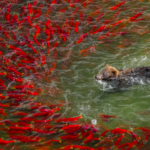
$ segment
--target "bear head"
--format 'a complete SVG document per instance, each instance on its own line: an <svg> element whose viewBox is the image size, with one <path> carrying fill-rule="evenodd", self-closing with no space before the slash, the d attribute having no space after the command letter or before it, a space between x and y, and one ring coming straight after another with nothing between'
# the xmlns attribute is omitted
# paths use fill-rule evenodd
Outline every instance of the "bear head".
<svg viewBox="0 0 150 150"><path fill-rule="evenodd" d="M107 64L104 69L100 71L101 72L94 77L98 80L110 80L114 78L118 77L119 73L120 75L120 71L119 71L115 68L110 66Z"/></svg>

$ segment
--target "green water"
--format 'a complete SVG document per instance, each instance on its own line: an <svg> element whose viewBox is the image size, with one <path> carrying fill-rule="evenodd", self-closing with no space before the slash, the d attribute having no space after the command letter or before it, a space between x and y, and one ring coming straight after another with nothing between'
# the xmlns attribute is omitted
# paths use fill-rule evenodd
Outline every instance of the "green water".
<svg viewBox="0 0 150 150"><path fill-rule="evenodd" d="M139 84L126 88L115 89L111 87L107 84L102 84L98 83L95 79L95 75L108 64L118 69L131 68L141 66L150 66L150 50L149 52L150 42L149 33L144 35L131 32L129 34L121 36L115 37L116 38L111 37L110 42L105 42L96 46L96 51L91 56L87 56L83 57L77 54L83 49L83 45L77 46L74 49L75 53L73 53L69 56L73 58L73 62L68 65L68 69L63 71L58 70L60 78L60 82L58 85L64 92L60 98L67 102L70 101L75 105L69 105L66 109L64 113L69 116L76 116L82 114L84 121L91 122L96 125L100 124L107 128L124 127L130 128L140 126L150 126L150 82L143 83L139 81ZM109 121L102 121L98 114L103 114L117 116L116 118L110 118ZM90 46L99 41L92 40ZM120 48L119 45L124 45ZM90 44L85 42L84 44Z"/></svg>
<svg viewBox="0 0 150 150"><path fill-rule="evenodd" d="M145 137L145 130L140 140L131 134L132 127L134 131L138 127L150 127L150 108L149 104L150 98L150 80L145 81L138 79L138 83L128 87L116 87L108 82L99 82L95 80L95 76L108 64L118 69L132 68L142 66L150 66L150 22L150 2L142 1L125 1L125 4L115 10L111 10L110 8L124 1L94 0L85 1L88 5L84 6L82 1L76 1L74 6L70 6L75 2L71 1L63 1L51 5L51 1L43 0L45 1L38 1L36 8L41 10L41 16L30 21L30 16L26 17L26 9L23 18L20 17L11 24L11 22L7 23L3 17L7 17L3 14L7 9L7 1L0 11L2 18L0 17L3 30L7 27L6 32L0 31L2 34L0 46L5 57L1 56L2 60L4 59L5 63L1 62L1 69L5 65L16 66L17 71L24 72L25 75L20 77L24 77L25 84L33 81L35 85L35 89L31 89L32 94L27 90L14 88L15 85L22 85L14 81L8 80L6 91L1 89L3 95L7 97L6 102L2 100L2 104L9 104L5 106L4 110L0 108L1 114L1 132L2 136L1 143L3 138L8 140L15 139L13 149L17 148L32 149L46 149L52 146L49 140L54 139L61 139L60 137L64 135L77 135L80 141L63 139L60 144L60 149L66 149L62 147L67 144L71 145L74 144L89 145L84 140L89 140L92 144L96 142L95 138L100 135L95 135L91 125L87 131L88 135L84 135L88 126L79 124L83 122L91 123L97 128L100 134L108 129L113 129L117 127L125 129L126 128L130 129L129 132L133 140L137 142L136 147L145 146L144 143L148 137L147 132ZM9 45L14 45L18 48L20 48L25 52L30 53L31 48L28 48L32 40L33 46L39 53L35 54L35 58L31 50L31 56L36 60L32 62L32 57L30 65L36 70L17 66L20 61L26 56L18 53L18 57L11 57L16 54ZM22 1L12 5L11 12L13 15L22 12L23 6L30 7L30 4L26 6L29 1ZM73 121L72 123L57 120L58 116L61 119L68 117L75 117L80 115L84 116L77 124ZM81 128L77 131L69 133L62 128L69 125L79 125ZM49 19L52 23L52 28L54 32L52 36L46 35L46 23ZM116 142L117 138L121 140L121 137L127 134L119 132L122 134L113 134L112 143L117 148ZM37 38L37 42L33 37L36 32L35 25L39 25L41 32ZM35 139L41 137L39 143L28 143L28 137ZM52 113L59 105L62 109L54 114L45 113L52 109ZM27 142L18 143L20 136L25 135L22 139L27 138ZM95 34L94 33L98 28L106 25L105 29ZM129 19L139 13L143 13L135 19L142 19L140 20L133 20ZM84 33L88 35L79 44L78 41ZM19 27L18 19L25 19L23 25ZM106 136L106 143L104 146L109 146L110 137L108 133L108 139ZM103 146L105 138L101 141L101 135L99 141L99 146ZM102 118L101 114L106 115L115 116L110 118ZM46 62L42 65L42 55L46 57ZM11 130L10 126L16 127L12 133L6 132ZM78 31L80 32L75 31L77 21L79 21ZM25 131L21 133L17 132L17 126L23 128L18 131ZM80 140L80 129L83 129L82 137ZM59 29L68 30L62 34ZM95 19L103 13L105 14L99 19ZM15 61L11 63L8 58L12 58ZM24 97L31 98L31 101L25 100ZM16 41L11 30L16 34ZM11 134L19 137L11 138ZM21 93L26 94L26 96L20 96ZM116 24L119 20L124 22ZM7 69L9 75L11 69ZM23 35L28 36L26 40ZM6 149L10 148L8 143ZM49 40L50 47L46 40ZM93 141L90 141L93 134ZM124 137L125 142L129 141ZM122 35L116 33L126 33ZM66 40L61 37L66 36ZM3 41L7 45L3 46ZM86 52L89 47L93 47ZM17 94L14 96L10 92ZM49 132L54 130L54 134ZM59 145L54 143L54 147ZM63 26L69 26L67 29ZM142 142L142 138L146 139ZM80 17L83 13L83 18ZM25 119L25 116L30 117ZM6 71L2 69L1 72ZM7 115L5 117L5 110ZM31 22L33 25L31 28ZM16 72L15 76L18 76Z"/></svg>
<svg viewBox="0 0 150 150"><path fill-rule="evenodd" d="M91 16L94 18L89 25L84 25L84 19L79 25L79 33L71 32L67 42L58 47L58 57L57 66L52 77L56 78L54 82L46 83L37 83L46 90L52 87L59 88L61 94L57 93L49 92L41 97L39 98L42 102L49 101L59 101L72 102L74 105L66 105L63 111L63 116L77 116L82 114L83 120L89 123L91 122L95 125L99 126L100 125L105 128L113 128L117 127L130 128L140 126L150 126L150 103L150 82L142 83L130 87L115 89L107 84L108 83L102 84L98 83L95 79L95 75L108 64L118 69L132 68L140 66L150 66L150 39L149 32L150 26L149 22L150 10L150 3L148 2L126 1L126 4L119 9L120 13L115 19L114 15L117 11L111 11L109 8L119 3L116 1L112 2L103 0L105 1L93 1L85 10L80 3L78 4L79 10L83 10L84 17ZM111 28L94 35L90 34L80 44L76 44L81 34L88 33L92 29L92 25L96 25L98 30L105 20L110 20L110 25L122 19L126 19L138 13L139 12L143 12L143 17L148 18L141 21L125 23ZM59 19L59 24L63 23L65 19L72 19L65 13L57 13L57 9L53 16L49 16L51 20ZM123 35L109 36L103 39L97 40L100 35L104 36L106 32L116 33L119 32L124 32L128 34ZM88 53L85 57L79 53L84 49L92 46L96 46L95 52ZM115 118L111 118L107 121L103 121L98 114L112 115L117 117ZM98 21L94 19L103 13L107 14ZM71 49L71 54L65 59L61 58ZM96 15L90 15L97 9L101 8L99 13ZM52 62L55 58L47 57L47 63ZM70 9L68 13L73 13L75 9ZM79 13L77 13L75 17L79 20ZM64 8L69 6L67 5L63 5Z"/></svg>

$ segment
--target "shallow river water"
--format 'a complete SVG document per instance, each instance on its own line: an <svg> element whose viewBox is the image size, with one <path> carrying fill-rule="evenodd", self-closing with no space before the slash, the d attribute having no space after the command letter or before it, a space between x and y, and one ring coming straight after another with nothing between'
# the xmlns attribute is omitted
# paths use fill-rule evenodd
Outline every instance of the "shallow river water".
<svg viewBox="0 0 150 150"><path fill-rule="evenodd" d="M149 33L145 34L138 34L130 31L127 35L121 35L117 37L104 40L104 43L101 43L96 46L96 51L92 55L83 57L80 56L79 52L82 48L79 46L74 48L76 54L71 54L74 60L69 66L68 70L58 70L60 75L60 82L58 85L64 90L64 94L60 97L66 101L71 101L74 105L67 107L66 114L73 115L78 115L82 114L85 121L90 122L94 124L103 124L109 128L113 128L117 126L123 127L138 126L150 126L150 91L150 81L145 82L138 80L138 84L129 87L125 87L115 88L107 83L100 83L95 80L95 75L108 64L118 69L132 68L140 66L150 66L150 50L149 52L150 42ZM117 117L104 122L100 118L99 114L103 114L116 116ZM91 40L90 43L91 45L99 42L100 41ZM135 27L137 32L141 30ZM90 44L85 42L84 44Z"/></svg>
<svg viewBox="0 0 150 150"><path fill-rule="evenodd" d="M0 120L0 133L3 139L0 138L0 146L4 149L23 149L28 149L27 145L32 149L42 150L50 149L52 144L56 149L65 149L67 144L68 149L78 148L85 149L94 149L85 147L87 146L96 147L96 150L106 148L110 149L125 147L129 149L134 146L139 149L148 141L150 130L146 128L150 126L150 79L144 81L140 78L134 79L135 84L128 86L115 86L109 82L96 81L95 76L108 64L118 69L122 69L133 68L143 66L150 66L150 2L145 1L129 0L114 1L108 0L80 0L43 0L25 1L15 0L9 1L1 0L0 5L0 65L1 69L0 74L0 108L1 117ZM141 130L144 133L142 139L131 132L137 129ZM131 136L131 141L126 140L125 134ZM119 147L124 141L128 143ZM107 137L102 139L101 137Z"/></svg>
<svg viewBox="0 0 150 150"><path fill-rule="evenodd" d="M124 68L130 68L140 66L148 66L150 63L150 53L144 51L142 44L137 42L131 49L119 48L116 54L115 50L118 45L115 45L111 43L107 45L111 47L111 49L101 45L97 46L95 54L89 57L85 57L80 60L73 62L70 66L68 70L69 74L65 74L62 70L61 75L60 87L61 86L65 92L61 97L66 101L70 101L75 104L67 108L66 113L70 115L78 115L82 114L86 121L90 121L96 124L100 121L99 114L113 115L118 117L112 119L109 121L104 123L108 128L113 128L122 124L140 126L149 126L150 116L150 109L149 105L150 101L150 82L143 83L142 81L137 84L130 87L120 88L116 89L108 83L100 83L95 80L95 76L101 69L105 67L106 63L119 69ZM123 54L125 50L127 54Z"/></svg>

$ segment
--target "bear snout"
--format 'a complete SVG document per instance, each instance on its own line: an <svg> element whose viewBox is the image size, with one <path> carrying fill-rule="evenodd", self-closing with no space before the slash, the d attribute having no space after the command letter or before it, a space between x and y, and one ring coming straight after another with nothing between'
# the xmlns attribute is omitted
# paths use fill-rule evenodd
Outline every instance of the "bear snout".
<svg viewBox="0 0 150 150"><path fill-rule="evenodd" d="M95 77L96 80L101 80L103 78L101 76L97 75Z"/></svg>

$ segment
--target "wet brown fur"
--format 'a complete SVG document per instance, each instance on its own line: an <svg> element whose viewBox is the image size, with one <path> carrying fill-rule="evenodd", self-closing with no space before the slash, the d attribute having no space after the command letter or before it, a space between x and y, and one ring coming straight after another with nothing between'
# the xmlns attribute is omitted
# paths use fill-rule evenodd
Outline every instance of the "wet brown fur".
<svg viewBox="0 0 150 150"><path fill-rule="evenodd" d="M94 77L98 80L112 80L116 79L114 80L118 79L116 80L120 79L118 80L122 79L121 80L126 78L129 77L133 77L133 78L135 77L150 78L150 67L138 67L134 68L130 69L132 68L122 70L118 70L115 68L111 66L110 66L107 64L104 69L100 71L101 72Z"/></svg>
<svg viewBox="0 0 150 150"><path fill-rule="evenodd" d="M122 71L117 70L116 68L112 67L107 64L103 70L101 70L99 74L94 77L98 80L109 80L110 78L114 78L118 77L121 72Z"/></svg>

